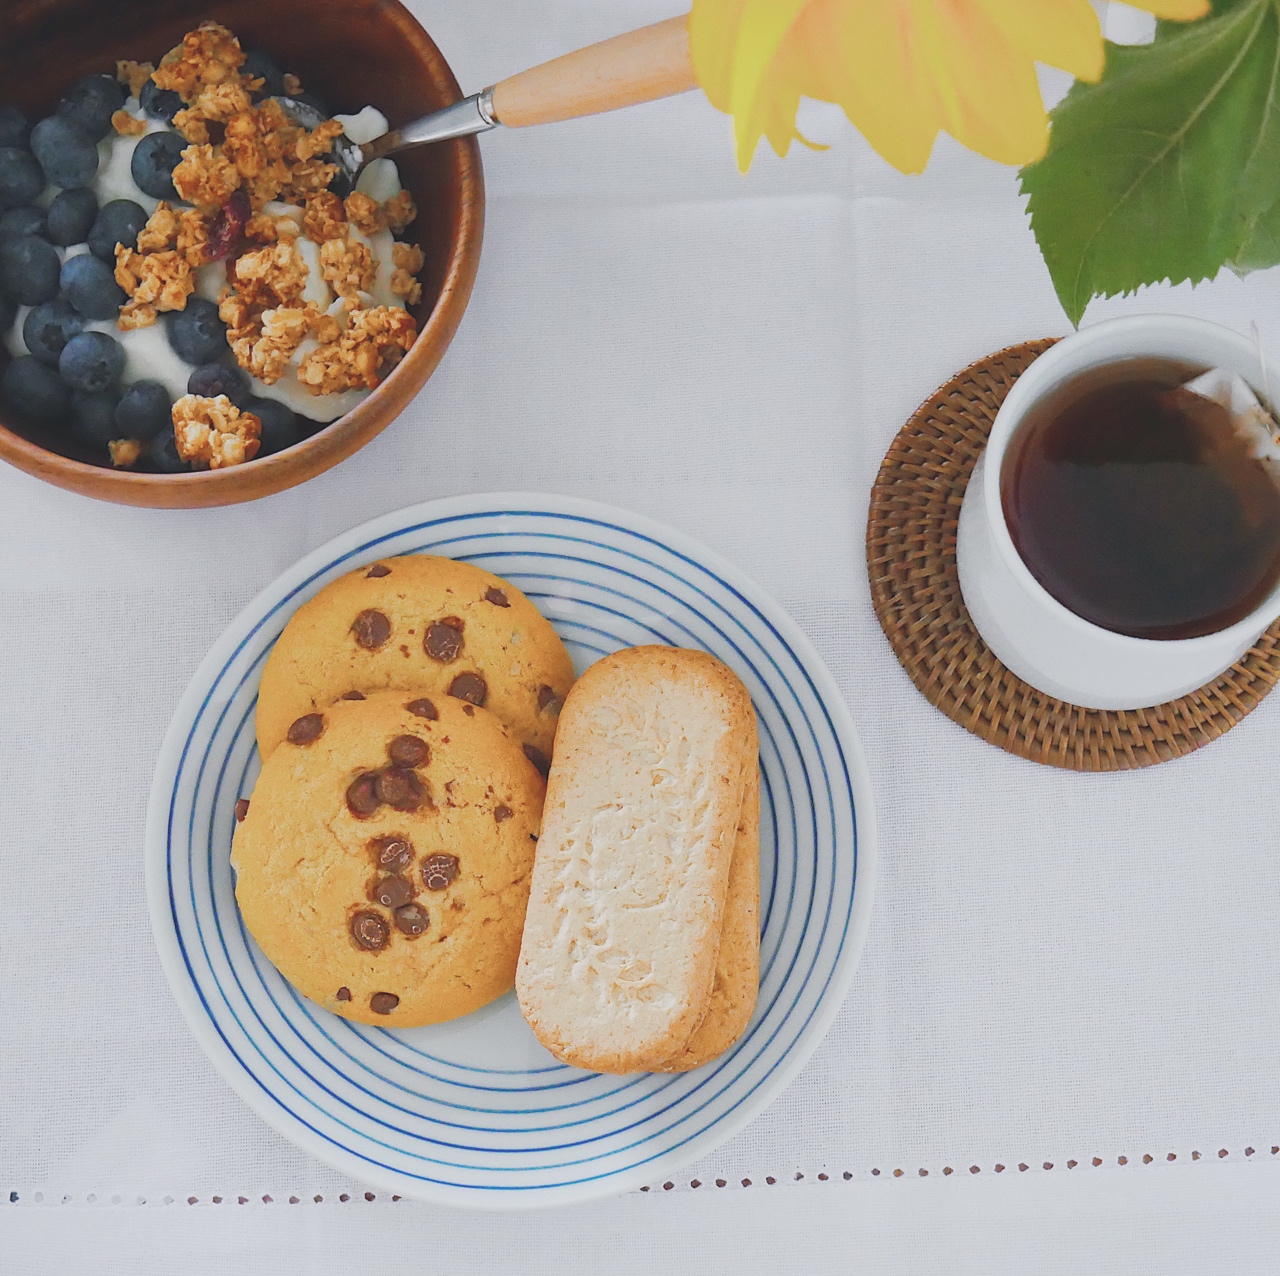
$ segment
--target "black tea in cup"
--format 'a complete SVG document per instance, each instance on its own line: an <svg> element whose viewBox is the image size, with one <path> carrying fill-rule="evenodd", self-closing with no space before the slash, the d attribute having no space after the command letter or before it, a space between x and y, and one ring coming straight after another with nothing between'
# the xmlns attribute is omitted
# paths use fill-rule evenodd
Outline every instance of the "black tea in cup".
<svg viewBox="0 0 1280 1276"><path fill-rule="evenodd" d="M1280 457L1265 459L1270 437L1255 420L1252 431L1224 404L1186 387L1204 368L1158 357L1116 361L1078 375L1045 397L1023 419L1006 456L1001 483L1004 513L1014 544L1030 572L1053 597L1088 622L1117 633L1149 639L1184 639L1217 632L1246 617L1268 596L1280 578Z"/></svg>

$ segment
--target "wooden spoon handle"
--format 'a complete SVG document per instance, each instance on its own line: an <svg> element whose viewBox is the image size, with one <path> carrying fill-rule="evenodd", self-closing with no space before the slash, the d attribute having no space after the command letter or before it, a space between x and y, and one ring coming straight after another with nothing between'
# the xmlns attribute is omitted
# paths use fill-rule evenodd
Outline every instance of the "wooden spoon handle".
<svg viewBox="0 0 1280 1276"><path fill-rule="evenodd" d="M697 86L689 56L687 15L683 15L589 46L503 80L492 88L492 111L498 122L509 127L524 127L608 111L688 91Z"/></svg>

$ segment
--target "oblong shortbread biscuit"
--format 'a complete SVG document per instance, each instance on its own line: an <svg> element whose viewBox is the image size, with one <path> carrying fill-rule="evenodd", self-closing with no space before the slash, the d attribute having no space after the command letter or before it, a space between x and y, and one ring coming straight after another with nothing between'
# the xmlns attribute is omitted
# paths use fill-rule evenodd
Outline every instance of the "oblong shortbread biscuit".
<svg viewBox="0 0 1280 1276"><path fill-rule="evenodd" d="M507 726L544 772L552 750L559 710L574 678L571 660L550 623L514 585L472 564L431 555L407 555L366 565L332 582L293 614L270 654L261 679L256 716L257 745L264 760L282 742L291 722L347 696L389 689L412 691L438 699L452 695L482 705Z"/></svg>
<svg viewBox="0 0 1280 1276"><path fill-rule="evenodd" d="M659 1068L687 1043L708 1010L720 941L729 870L748 777L756 766L754 714L747 689L727 667L705 652L647 645L615 653L588 669L570 694L562 711L516 980L522 1012L541 1042L562 1061L591 1070L621 1073Z"/></svg>
<svg viewBox="0 0 1280 1276"><path fill-rule="evenodd" d="M657 1070L665 1072L687 1071L716 1059L738 1040L748 1024L757 999L759 982L759 904L760 898L759 775L758 766L750 772L731 862L720 946L716 962L714 982L707 1013L687 1044Z"/></svg>

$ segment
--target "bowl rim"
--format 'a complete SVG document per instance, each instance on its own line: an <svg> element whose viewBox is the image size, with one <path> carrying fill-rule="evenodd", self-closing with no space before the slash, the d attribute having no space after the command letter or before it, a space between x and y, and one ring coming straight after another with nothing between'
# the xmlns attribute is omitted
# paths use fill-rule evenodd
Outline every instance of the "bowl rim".
<svg viewBox="0 0 1280 1276"><path fill-rule="evenodd" d="M395 420L434 372L450 343L468 303L476 277L483 236L485 197L482 163L477 139L469 136L436 145L452 147L457 178L457 222L436 301L406 356L384 381L352 409L293 446L242 466L174 474L147 473L96 465L71 458L36 444L0 421L0 460L38 479L90 498L128 505L157 508L203 508L251 501L296 486L326 471L356 452ZM464 96L450 65L420 21L398 0L384 0L383 6L425 58L433 80L456 100Z"/></svg>

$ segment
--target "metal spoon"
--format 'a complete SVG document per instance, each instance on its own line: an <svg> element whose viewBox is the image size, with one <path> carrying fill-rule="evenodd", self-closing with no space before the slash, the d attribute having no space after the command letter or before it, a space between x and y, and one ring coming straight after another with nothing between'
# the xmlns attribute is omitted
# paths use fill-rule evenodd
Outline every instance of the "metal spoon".
<svg viewBox="0 0 1280 1276"><path fill-rule="evenodd" d="M686 14L584 48L518 74L360 146L343 136L335 141L334 156L352 187L368 163L421 145L481 133L499 126L521 127L590 115L685 92L697 86L689 56ZM298 121L313 129L323 118L308 105L280 99Z"/></svg>

